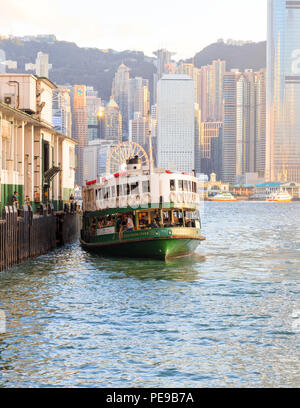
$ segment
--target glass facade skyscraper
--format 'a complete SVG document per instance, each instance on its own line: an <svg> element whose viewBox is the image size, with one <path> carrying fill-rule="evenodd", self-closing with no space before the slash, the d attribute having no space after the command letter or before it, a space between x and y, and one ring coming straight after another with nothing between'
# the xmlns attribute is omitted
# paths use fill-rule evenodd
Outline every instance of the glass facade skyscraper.
<svg viewBox="0 0 300 408"><path fill-rule="evenodd" d="M300 1L274 0L268 0L268 34L267 67L267 136L266 159L266 177L267 181L287 180L300 182Z"/></svg>

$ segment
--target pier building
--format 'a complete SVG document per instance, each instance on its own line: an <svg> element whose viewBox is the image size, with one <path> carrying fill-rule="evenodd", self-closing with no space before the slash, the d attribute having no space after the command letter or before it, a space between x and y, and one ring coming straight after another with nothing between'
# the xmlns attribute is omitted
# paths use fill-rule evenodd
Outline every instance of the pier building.
<svg viewBox="0 0 300 408"><path fill-rule="evenodd" d="M32 206L34 212L39 208L41 204L52 203L55 210L63 209L64 202L69 200L70 194L74 192L75 176L75 149L76 141L70 137L55 130L52 124L52 92L56 89L56 85L46 78L41 78L28 74L0 74L0 196L1 212L4 206L12 205L12 197L15 191L18 193L18 206L21 207L24 203Z"/></svg>

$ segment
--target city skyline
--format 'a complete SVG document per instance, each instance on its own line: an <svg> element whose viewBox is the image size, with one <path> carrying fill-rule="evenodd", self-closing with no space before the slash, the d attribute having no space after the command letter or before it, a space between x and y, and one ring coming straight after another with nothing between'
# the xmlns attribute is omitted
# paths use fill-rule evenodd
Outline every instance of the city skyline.
<svg viewBox="0 0 300 408"><path fill-rule="evenodd" d="M0 16L1 34L18 36L35 35L42 33L53 33L61 40L77 42L78 46L105 49L109 48L121 51L130 49L142 51L149 56L157 49L166 48L176 53L175 59L191 58L199 51L220 38L240 40L265 41L267 33L266 19L267 13L267 1L255 0L251 3L251 9L247 10L247 19L236 19L237 15L244 16L245 10L243 2L232 0L225 2L221 0L212 0L208 8L205 1L187 0L184 9L179 1L152 2L152 7L147 10L147 19L145 19L145 9L135 0L100 5L94 0L88 0L86 9L82 9L79 4L72 4L68 0L64 2L45 0L43 9L36 0L29 0L25 3L19 0L12 0L7 4L3 5ZM253 31L253 18L257 22Z"/></svg>

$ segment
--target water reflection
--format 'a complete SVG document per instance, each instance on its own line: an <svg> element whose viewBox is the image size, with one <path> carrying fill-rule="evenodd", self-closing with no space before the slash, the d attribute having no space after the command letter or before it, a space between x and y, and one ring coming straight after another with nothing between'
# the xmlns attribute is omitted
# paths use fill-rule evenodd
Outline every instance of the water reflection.
<svg viewBox="0 0 300 408"><path fill-rule="evenodd" d="M193 281L198 280L199 277L200 263L205 261L205 257L195 254L189 258L184 259L182 258L170 260L166 262L154 260L128 259L112 258L104 258L96 256L91 260L91 265L95 270L104 271L111 279L132 278L140 280L171 280Z"/></svg>

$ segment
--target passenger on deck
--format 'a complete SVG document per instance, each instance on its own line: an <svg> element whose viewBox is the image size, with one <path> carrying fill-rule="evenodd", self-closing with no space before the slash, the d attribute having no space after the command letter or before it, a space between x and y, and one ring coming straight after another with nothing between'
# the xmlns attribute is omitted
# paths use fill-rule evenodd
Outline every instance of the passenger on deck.
<svg viewBox="0 0 300 408"><path fill-rule="evenodd" d="M126 225L126 230L129 231L133 231L134 229L134 224L132 219L130 215L129 217L128 215Z"/></svg>

